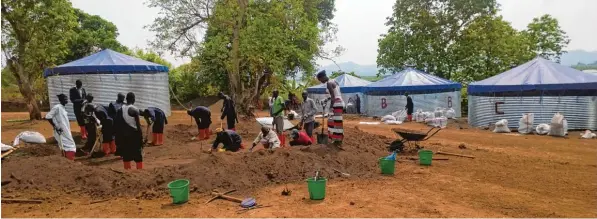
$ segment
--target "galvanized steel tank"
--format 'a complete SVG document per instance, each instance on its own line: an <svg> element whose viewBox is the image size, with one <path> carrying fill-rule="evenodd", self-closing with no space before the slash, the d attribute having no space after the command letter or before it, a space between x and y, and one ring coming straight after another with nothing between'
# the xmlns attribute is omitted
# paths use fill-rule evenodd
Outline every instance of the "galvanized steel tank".
<svg viewBox="0 0 597 219"><path fill-rule="evenodd" d="M538 57L524 64L497 75L478 82L471 83L468 87L468 96L469 124L478 127L486 127L502 119L507 119L509 128L517 128L523 113L534 113L534 126L543 123L549 124L555 113L560 112L567 121L568 128L574 130L597 129L597 76L589 74Z"/></svg>
<svg viewBox="0 0 597 219"><path fill-rule="evenodd" d="M454 109L457 118L461 117L461 91L453 91L451 92L428 93L424 94L409 94L413 102L415 112L421 110L428 112L432 112L439 107L448 109L450 108ZM388 115L399 110L405 109L406 103L406 97L403 95L366 95L366 111L369 116L381 116Z"/></svg>
<svg viewBox="0 0 597 219"><path fill-rule="evenodd" d="M125 95L129 92L135 93L136 99L135 105L140 108L157 107L164 111L168 117L171 114L170 103L168 75L168 67L119 53L109 49L106 49L89 56L55 67L44 70L44 76L47 80L49 99L52 106L59 103L56 95L61 94L69 95L69 90L75 86L76 79L81 81L87 93L94 96L93 102L98 104L107 105L111 102L116 100L118 92ZM75 118L71 101L69 99L69 103L66 107L68 113L69 119L74 120Z"/></svg>
<svg viewBox="0 0 597 219"><path fill-rule="evenodd" d="M168 73L163 73L141 74L112 74L65 75L51 76L47 78L48 91L51 107L59 103L56 95L61 93L68 96L70 88L74 87L77 79L81 80L87 93L94 96L93 102L107 106L111 102L115 101L119 92L125 95L129 92L133 92L137 95L135 104L138 108L157 107L163 110L167 116L171 115L168 77ZM71 100L65 107L68 113L69 119L75 120Z"/></svg>
<svg viewBox="0 0 597 219"><path fill-rule="evenodd" d="M563 96L559 97L553 96L501 97L475 96L468 96L468 114L469 124L476 127L487 127L502 119L507 119L509 128L518 128L520 118L525 113L534 113L534 122L533 126L543 123L549 124L556 111L562 113L567 120L569 129L577 130L586 129L597 130L597 96Z"/></svg>
<svg viewBox="0 0 597 219"><path fill-rule="evenodd" d="M406 68L404 70L389 76L379 81L370 84L365 87L366 105L366 109L367 115L374 116L382 116L390 114L399 110L404 110L406 105L407 99L404 94L408 93L413 102L415 112L420 109L424 111L433 111L439 107L448 109L453 108L457 117L461 117L461 84L429 74L422 71L411 68Z"/></svg>

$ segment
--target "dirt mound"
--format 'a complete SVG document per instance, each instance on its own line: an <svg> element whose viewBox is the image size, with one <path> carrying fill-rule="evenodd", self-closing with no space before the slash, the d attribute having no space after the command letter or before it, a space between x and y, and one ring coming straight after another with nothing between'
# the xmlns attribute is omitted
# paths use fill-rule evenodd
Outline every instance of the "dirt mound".
<svg viewBox="0 0 597 219"><path fill-rule="evenodd" d="M146 148L146 166L159 163L167 163L176 159L185 159L191 162L172 165L164 165L139 171L121 172L120 161L115 159L113 166L106 166L85 161L71 162L57 155L41 157L18 157L4 161L2 165L2 180L10 178L12 174L17 175L19 182L3 186L4 191L15 192L31 190L55 190L78 194L86 194L95 197L118 196L133 196L139 198L150 198L167 195L167 183L177 179L189 179L191 191L204 192L217 188L222 189L245 189L280 183L299 182L313 175L318 169L323 176L330 178L343 177L338 171L349 173L351 178L370 178L378 175L377 159L388 154L385 142L389 142L389 139L348 128L342 150L332 146L318 145L307 147L282 148L272 152L262 150L251 153L244 152L204 153L200 144L209 144L193 142L189 140L196 127L188 125L176 125L168 129L168 142L163 146ZM246 145L250 145L258 130L256 124L245 123L238 128Z"/></svg>
<svg viewBox="0 0 597 219"><path fill-rule="evenodd" d="M38 157L49 156L59 154L61 153L60 149L55 145L49 144L33 144L25 143L24 145L19 148L15 153L14 151L15 154L10 156L23 156Z"/></svg>

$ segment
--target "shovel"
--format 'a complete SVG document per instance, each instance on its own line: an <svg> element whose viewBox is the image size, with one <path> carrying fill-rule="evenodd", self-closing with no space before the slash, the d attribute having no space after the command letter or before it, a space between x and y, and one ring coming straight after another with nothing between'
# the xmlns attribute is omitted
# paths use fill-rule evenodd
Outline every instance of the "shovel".
<svg viewBox="0 0 597 219"><path fill-rule="evenodd" d="M322 144L327 145L328 143L329 138L327 134L324 134L324 125L323 125L325 121L326 115L325 117L325 113L323 117L322 115L321 131L317 136L317 142L318 144ZM327 106L327 101L324 101L322 104L322 108L325 112L326 104Z"/></svg>

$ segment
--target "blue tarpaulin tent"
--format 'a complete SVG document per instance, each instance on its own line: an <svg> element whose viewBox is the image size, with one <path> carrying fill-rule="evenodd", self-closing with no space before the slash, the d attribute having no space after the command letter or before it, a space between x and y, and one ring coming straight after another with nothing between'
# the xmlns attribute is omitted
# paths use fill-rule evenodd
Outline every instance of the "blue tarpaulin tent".
<svg viewBox="0 0 597 219"><path fill-rule="evenodd" d="M357 93L362 92L363 87L371 83L371 82L348 74L343 74L334 79L339 85L342 93ZM323 83L318 85L307 88L307 92L313 94L322 94L327 92L327 89Z"/></svg>
<svg viewBox="0 0 597 219"><path fill-rule="evenodd" d="M56 67L45 69L44 73L44 77L48 77L54 75L84 74L103 73L150 73L167 72L169 71L168 67L158 64L150 62L134 57L119 53L109 49L105 49L97 53Z"/></svg>
<svg viewBox="0 0 597 219"><path fill-rule="evenodd" d="M384 93L419 92L426 93L438 91L453 91L458 90L462 87L459 83L428 74L424 72L412 68L408 68L404 70L376 82L370 84L365 87L365 93L369 94L378 93L376 94Z"/></svg>
<svg viewBox="0 0 597 219"><path fill-rule="evenodd" d="M570 67L561 65L539 57L526 63L502 73L486 79L469 84L468 89L468 94L490 93L501 92L543 91L570 90L597 90L597 76L585 73Z"/></svg>

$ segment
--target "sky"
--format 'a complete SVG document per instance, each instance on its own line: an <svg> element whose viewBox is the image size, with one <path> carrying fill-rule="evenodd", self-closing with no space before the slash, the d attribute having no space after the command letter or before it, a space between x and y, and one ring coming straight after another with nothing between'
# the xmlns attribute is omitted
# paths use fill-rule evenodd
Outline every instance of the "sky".
<svg viewBox="0 0 597 219"><path fill-rule="evenodd" d="M327 48L334 48L336 44L344 47L345 51L341 56L336 58L336 62L353 62L363 65L375 64L377 55L377 42L381 34L387 32L387 28L384 24L387 17L391 15L395 0L337 0L335 16L333 22L338 25L337 41L333 44L328 45ZM566 50L578 50L597 51L597 0L497 0L501 7L500 14L516 28L520 30L525 29L527 24L531 22L533 18L538 17L544 14L549 14L558 19L562 28L568 35L571 41ZM158 9L146 7L145 0L72 0L73 6L81 9L90 14L98 15L114 23L118 28L120 34L118 40L123 44L131 48L148 48L148 41L153 38L154 34L143 27L151 24L158 14ZM188 60L176 58L170 55L166 55L166 59L176 66L188 62ZM332 61L318 60L319 65L329 65Z"/></svg>

